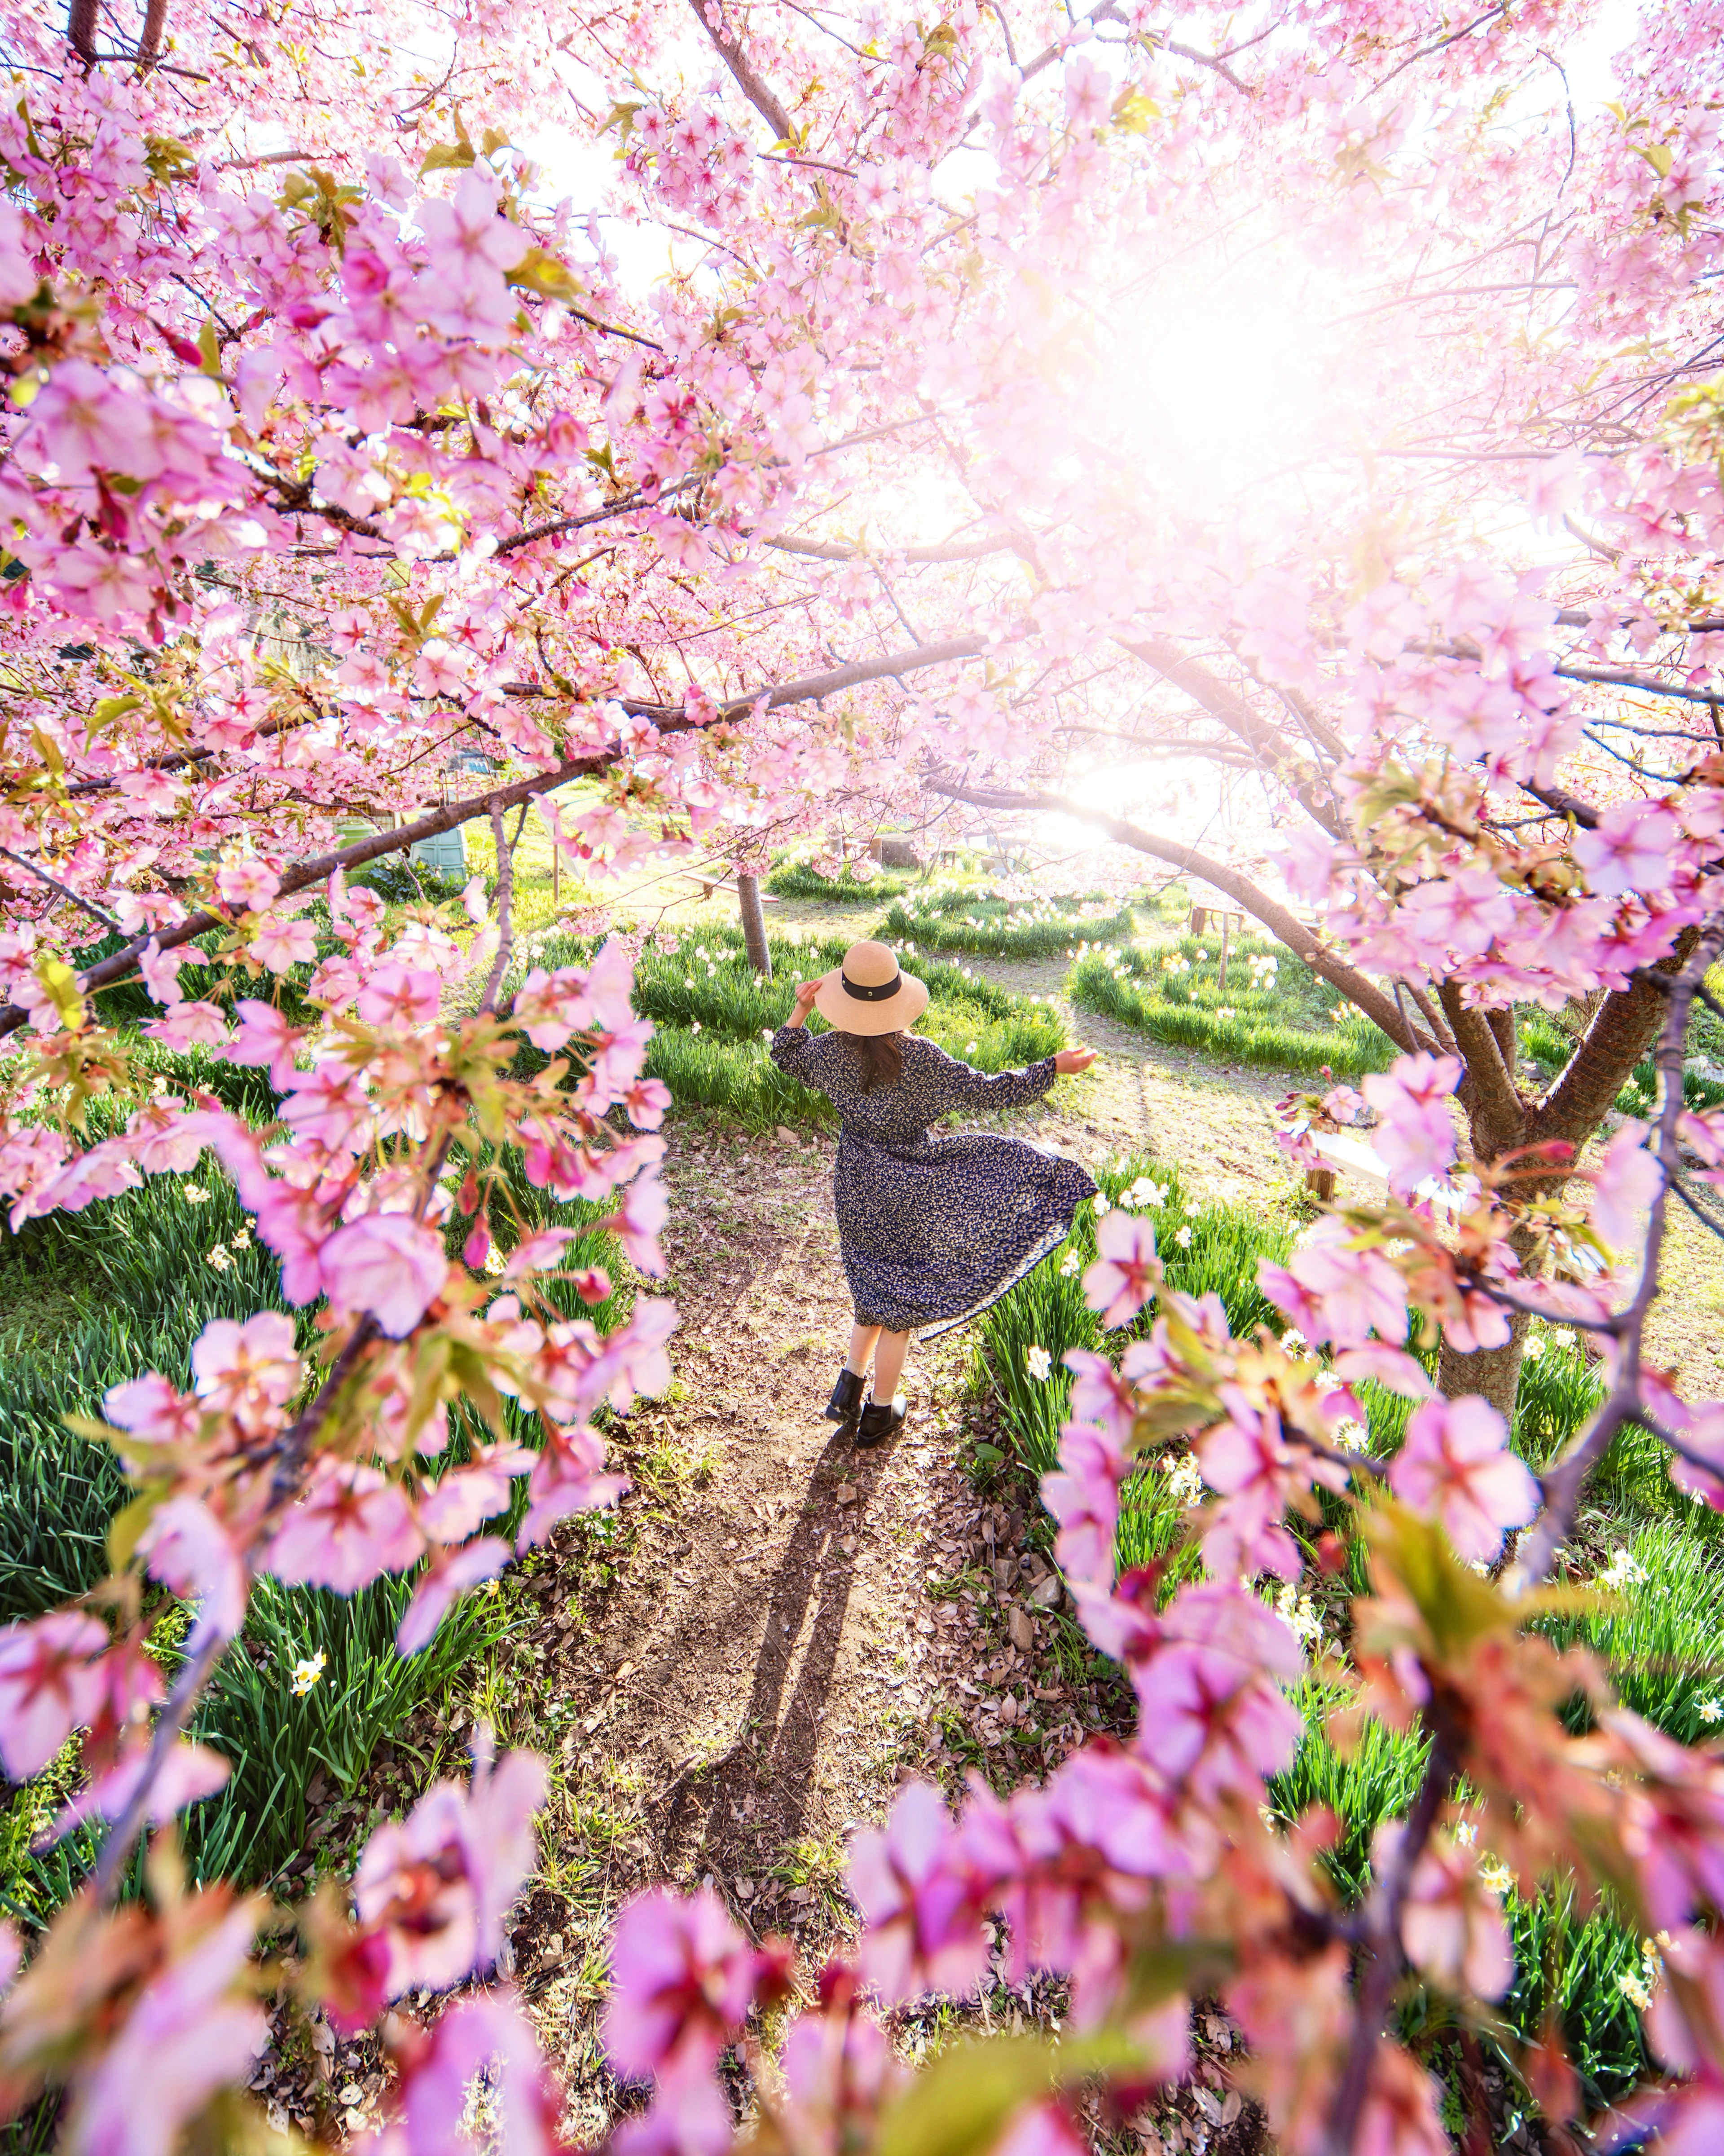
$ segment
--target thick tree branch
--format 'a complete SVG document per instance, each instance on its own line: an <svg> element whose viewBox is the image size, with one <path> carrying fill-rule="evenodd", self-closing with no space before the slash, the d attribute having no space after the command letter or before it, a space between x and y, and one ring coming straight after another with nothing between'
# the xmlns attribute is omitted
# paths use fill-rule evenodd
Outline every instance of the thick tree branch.
<svg viewBox="0 0 1724 2156"><path fill-rule="evenodd" d="M325 880L336 870L361 867L491 813L521 804L580 778L595 776L618 760L621 749L610 749L567 761L550 772L445 806L395 830L377 834L290 869L281 878L280 895L289 897ZM759 689L726 700L718 707L722 718L743 718L762 701L768 708L815 701L852 686L977 655L984 647L978 640L965 639L931 644ZM143 935L79 977L78 987L87 996L130 975L151 937ZM231 925L221 916L201 910L174 927L154 932L159 947L167 951ZM695 723L680 706L628 701L625 711L652 718L663 733L692 731ZM23 1007L0 1006L0 1039L17 1031L28 1017Z"/></svg>
<svg viewBox="0 0 1724 2156"><path fill-rule="evenodd" d="M1319 776L1291 747L1281 728L1265 720L1239 692L1169 639L1119 639L1121 647L1148 665L1246 745L1268 771L1291 789L1308 814L1333 839L1347 837L1337 803L1319 793ZM1314 710L1300 713L1316 742L1327 752L1339 758L1346 754L1346 746Z"/></svg>
<svg viewBox="0 0 1724 2156"><path fill-rule="evenodd" d="M1706 973L1724 947L1724 920L1716 920L1691 939L1665 998L1650 988L1647 993L1666 1005L1659 1060L1663 1085L1657 1152L1664 1178L1652 1202L1634 1296L1614 1322L1620 1343L1611 1392L1590 1424L1541 1477L1545 1507L1522 1538L1507 1583L1511 1592L1523 1593L1539 1584L1573 1529L1585 1481L1622 1426L1646 1418L1640 1399L1642 1348L1645 1321L1657 1292L1669 1191L1677 1184L1680 1166L1676 1131L1684 1109L1682 1080L1689 1014Z"/></svg>
<svg viewBox="0 0 1724 2156"><path fill-rule="evenodd" d="M1216 886L1254 916L1316 973L1337 988L1403 1050L1412 1052L1429 1044L1419 1038L1394 1001L1365 975L1334 957L1297 918L1239 872L1175 841L1154 836L1130 823L1060 795L1046 793L1011 793L971 788L936 774L922 781L929 790L974 806L1004 812L1040 812L1070 816L1104 832L1116 842L1165 861Z"/></svg>
<svg viewBox="0 0 1724 2156"><path fill-rule="evenodd" d="M1464 1075L1457 1094L1468 1113L1475 1151L1485 1159L1494 1159L1523 1142L1526 1110L1503 1059L1497 1037L1484 1011L1464 1004L1458 983L1446 980L1438 985L1438 998L1464 1063Z"/></svg>
<svg viewBox="0 0 1724 2156"><path fill-rule="evenodd" d="M690 0L694 12L726 65L748 100L773 128L776 139L795 145L797 133L784 106L749 62L740 36L728 38L721 27L721 0Z"/></svg>
<svg viewBox="0 0 1724 2156"><path fill-rule="evenodd" d="M1592 1135L1657 1034L1670 991L1637 978L1626 991L1613 991L1603 998L1569 1062L1527 1120L1526 1143L1562 1141L1578 1146ZM1680 975L1696 945L1697 931L1686 930L1671 954L1650 970L1669 979Z"/></svg>

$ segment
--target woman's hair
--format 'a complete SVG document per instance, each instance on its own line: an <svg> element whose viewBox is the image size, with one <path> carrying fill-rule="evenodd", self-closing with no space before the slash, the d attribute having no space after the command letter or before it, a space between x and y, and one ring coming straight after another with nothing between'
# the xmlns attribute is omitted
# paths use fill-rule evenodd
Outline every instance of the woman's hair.
<svg viewBox="0 0 1724 2156"><path fill-rule="evenodd" d="M900 1031L885 1034L861 1035L845 1034L844 1037L861 1068L863 1092L867 1093L877 1085L888 1086L896 1084L901 1079L904 1034Z"/></svg>

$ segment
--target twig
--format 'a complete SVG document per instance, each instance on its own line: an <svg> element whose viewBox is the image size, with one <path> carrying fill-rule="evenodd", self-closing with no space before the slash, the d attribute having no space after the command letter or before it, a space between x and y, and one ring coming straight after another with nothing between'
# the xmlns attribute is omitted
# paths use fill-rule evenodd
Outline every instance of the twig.
<svg viewBox="0 0 1724 2156"><path fill-rule="evenodd" d="M1361 1933L1363 1957L1357 1977L1354 2018L1348 2053L1330 2114L1328 2146L1336 2152L1352 2151L1390 1999L1403 1964L1398 1927L1416 1864L1427 1843L1456 1770L1458 1756L1439 1704L1436 1706L1432 1748L1421 1785L1383 1877L1373 1893Z"/></svg>
<svg viewBox="0 0 1724 2156"><path fill-rule="evenodd" d="M112 1898L137 1835L146 1820L154 1786L192 1712L198 1696L227 1640L218 1630L212 1629L196 1652L187 1658L156 1722L146 1759L136 1789L105 1838L93 1876L94 1895L99 1904Z"/></svg>
<svg viewBox="0 0 1724 2156"><path fill-rule="evenodd" d="M1588 1426L1541 1479L1546 1501L1542 1512L1523 1537L1506 1584L1510 1594L1522 1594L1540 1583L1571 1532L1585 1480L1625 1421L1644 1419L1639 1400L1641 1353L1646 1318L1657 1291L1659 1264L1665 1229L1669 1192L1680 1173L1676 1132L1684 1107L1681 1078L1689 1014L1697 988L1724 946L1724 920L1716 920L1701 934L1687 962L1670 985L1669 1009L1658 1059L1664 1086L1656 1153L1665 1173L1650 1206L1639 1279L1633 1301L1619 1317L1619 1357L1611 1392Z"/></svg>
<svg viewBox="0 0 1724 2156"><path fill-rule="evenodd" d="M125 932L121 924L90 901L84 898L25 857L1 844L0 855L9 860L89 915L110 932L124 935Z"/></svg>

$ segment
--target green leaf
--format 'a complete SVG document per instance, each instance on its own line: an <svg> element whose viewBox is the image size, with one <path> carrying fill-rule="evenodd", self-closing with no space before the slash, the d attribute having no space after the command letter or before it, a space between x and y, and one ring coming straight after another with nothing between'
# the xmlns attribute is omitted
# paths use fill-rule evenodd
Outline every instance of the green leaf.
<svg viewBox="0 0 1724 2156"><path fill-rule="evenodd" d="M1066 2082L1099 2072L1132 2071L1143 2064L1143 2051L1122 2031L1104 2029L1054 2045L1027 2037L957 2045L943 2051L920 2073L881 2118L876 2156L982 2156L997 2143L1008 2120L1019 2107Z"/></svg>
<svg viewBox="0 0 1724 2156"><path fill-rule="evenodd" d="M531 249L520 264L506 274L506 282L513 287L531 290L549 300L571 301L582 295L583 287L562 260L536 246Z"/></svg>
<svg viewBox="0 0 1724 2156"><path fill-rule="evenodd" d="M144 1532L170 1490L167 1482L134 1498L115 1514L108 1530L107 1548L110 1570L117 1574L126 1569ZM91 1434L101 1426L81 1424L81 1419L67 1418L84 1435Z"/></svg>
<svg viewBox="0 0 1724 2156"><path fill-rule="evenodd" d="M476 155L470 142L459 141L452 144L439 144L434 146L423 160L419 170L422 177L438 171L447 169L467 169L476 162Z"/></svg>
<svg viewBox="0 0 1724 2156"><path fill-rule="evenodd" d="M206 319L200 327L197 341L201 357L200 372L213 377L219 377L222 372L220 350L215 325L212 320Z"/></svg>
<svg viewBox="0 0 1724 2156"><path fill-rule="evenodd" d="M1147 132L1151 122L1162 117L1161 108L1135 87L1128 87L1116 98L1111 109L1112 125L1121 131L1141 134Z"/></svg>
<svg viewBox="0 0 1724 2156"><path fill-rule="evenodd" d="M91 731L105 731L129 713L144 707L145 698L136 694L127 694L118 696L102 699L95 704L91 719Z"/></svg>

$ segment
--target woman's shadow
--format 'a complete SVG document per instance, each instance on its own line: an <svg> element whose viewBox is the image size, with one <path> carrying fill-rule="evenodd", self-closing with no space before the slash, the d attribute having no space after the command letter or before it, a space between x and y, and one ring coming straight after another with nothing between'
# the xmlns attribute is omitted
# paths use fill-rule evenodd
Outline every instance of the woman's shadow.
<svg viewBox="0 0 1724 2156"><path fill-rule="evenodd" d="M861 1534L890 1448L863 1451L835 1432L817 1459L788 1544L770 1582L764 1632L736 1738L717 1758L685 1768L653 1803L653 1828L662 1848L689 1838L695 1818L704 1813L704 1824L692 1838L721 1864L736 1851L745 1827L769 1827L781 1845L795 1842L805 1825L817 1781L823 1711L828 1704L856 1574ZM857 1491L854 1505L839 1506L835 1491L846 1481Z"/></svg>

